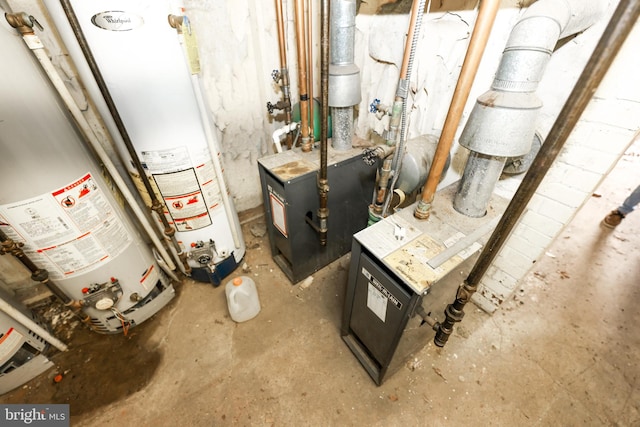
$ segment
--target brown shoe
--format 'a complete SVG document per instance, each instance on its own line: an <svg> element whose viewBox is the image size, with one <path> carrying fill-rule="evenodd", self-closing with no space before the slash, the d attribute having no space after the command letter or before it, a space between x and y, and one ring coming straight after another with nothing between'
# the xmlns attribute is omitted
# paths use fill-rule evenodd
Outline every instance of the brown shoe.
<svg viewBox="0 0 640 427"><path fill-rule="evenodd" d="M614 210L605 217L602 221L602 225L608 228L614 228L620 224L622 220L626 217L625 216L617 210Z"/></svg>

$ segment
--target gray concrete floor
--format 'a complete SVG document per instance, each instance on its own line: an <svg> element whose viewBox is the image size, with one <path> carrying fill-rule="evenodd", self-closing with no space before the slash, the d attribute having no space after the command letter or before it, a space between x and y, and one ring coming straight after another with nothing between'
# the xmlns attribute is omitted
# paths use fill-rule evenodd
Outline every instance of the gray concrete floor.
<svg viewBox="0 0 640 427"><path fill-rule="evenodd" d="M73 426L184 426L224 426L377 425L381 426L538 425L582 426L587 425L640 426L640 307L640 214L632 214L614 231L599 226L602 217L621 202L640 180L640 144L634 146L520 285L514 298L507 301L491 316L470 305L465 318L443 350L429 343L378 388L340 338L340 326L349 259L349 254L314 275L310 287L292 286L271 259L267 237L256 237L248 230L265 219L254 219L243 226L248 249L245 260L258 287L263 311L254 319L239 325L233 322L227 313L224 289L187 281L178 286L178 297L152 319L131 330L128 336L100 336L77 327L66 334L72 350L52 356L57 368L0 399L6 403L70 403ZM63 381L56 384L51 380L56 373L64 373Z"/></svg>

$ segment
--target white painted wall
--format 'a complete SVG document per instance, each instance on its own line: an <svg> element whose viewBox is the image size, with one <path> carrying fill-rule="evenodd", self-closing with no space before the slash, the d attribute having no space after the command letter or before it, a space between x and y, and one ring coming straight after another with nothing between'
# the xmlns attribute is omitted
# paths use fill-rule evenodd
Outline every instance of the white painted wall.
<svg viewBox="0 0 640 427"><path fill-rule="evenodd" d="M261 0L185 0L185 7L198 38L207 99L221 143L226 178L236 206L240 211L262 204L257 158L273 153L269 135L283 123L267 115L266 102L280 99L270 71L280 68L278 52L274 2ZM634 72L640 64L632 51L640 40L637 27L585 115L483 283L474 300L490 312L513 292L518 282L572 217L630 144L640 121L640 91ZM424 17L419 47L410 84L413 95L410 100L409 138L427 133L440 134L477 12L468 6L477 2L460 0L446 4L463 5L457 10L432 12ZM378 15L368 12L357 15L356 60L362 75L362 98L355 126L358 137L375 139L386 125L368 112L368 105L375 97L390 105L394 97L409 16L405 14ZM538 126L545 135L573 86L606 23L605 19L560 48L552 57L539 90L544 105ZM489 87L511 28L523 11L519 0L503 0L493 31L461 121L460 132L477 97ZM58 46L52 26L38 0L7 0L14 11L24 11L37 17L47 30L39 35L83 106L87 103L62 48ZM293 101L298 97L292 0L284 0L286 13L287 48ZM319 96L319 2L313 1L314 57L315 96ZM462 172L467 152L455 143L452 167L442 185L456 181ZM517 178L500 182L496 192L512 195L518 185ZM89 117L101 134L105 134L97 119ZM108 135L103 135L105 146L109 146Z"/></svg>

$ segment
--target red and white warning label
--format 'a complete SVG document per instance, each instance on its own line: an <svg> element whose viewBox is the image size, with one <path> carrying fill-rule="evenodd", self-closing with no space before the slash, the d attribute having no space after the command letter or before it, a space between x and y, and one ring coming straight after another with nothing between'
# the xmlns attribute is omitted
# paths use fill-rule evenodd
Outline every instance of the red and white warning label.
<svg viewBox="0 0 640 427"><path fill-rule="evenodd" d="M116 256L124 250L132 241L124 225L101 190L96 184L89 172L77 180L64 187L36 197L0 206L0 226L6 234L14 240L24 244L23 249L36 265L49 271L50 277L55 280L63 279L95 269L105 261Z"/></svg>

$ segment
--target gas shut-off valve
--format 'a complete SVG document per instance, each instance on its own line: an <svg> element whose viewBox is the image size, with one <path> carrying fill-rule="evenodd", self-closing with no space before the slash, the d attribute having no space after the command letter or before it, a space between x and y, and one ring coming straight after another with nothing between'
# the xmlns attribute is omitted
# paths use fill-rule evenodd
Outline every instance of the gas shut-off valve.
<svg viewBox="0 0 640 427"><path fill-rule="evenodd" d="M82 289L82 292L84 296L82 300L84 306L94 307L99 310L110 310L118 301L123 294L121 286L116 278L111 278L111 281L100 284L96 283Z"/></svg>
<svg viewBox="0 0 640 427"><path fill-rule="evenodd" d="M216 258L217 254L215 243L214 241L210 239L209 242L198 241L191 244L191 250L188 257L194 260L202 266L210 264Z"/></svg>

